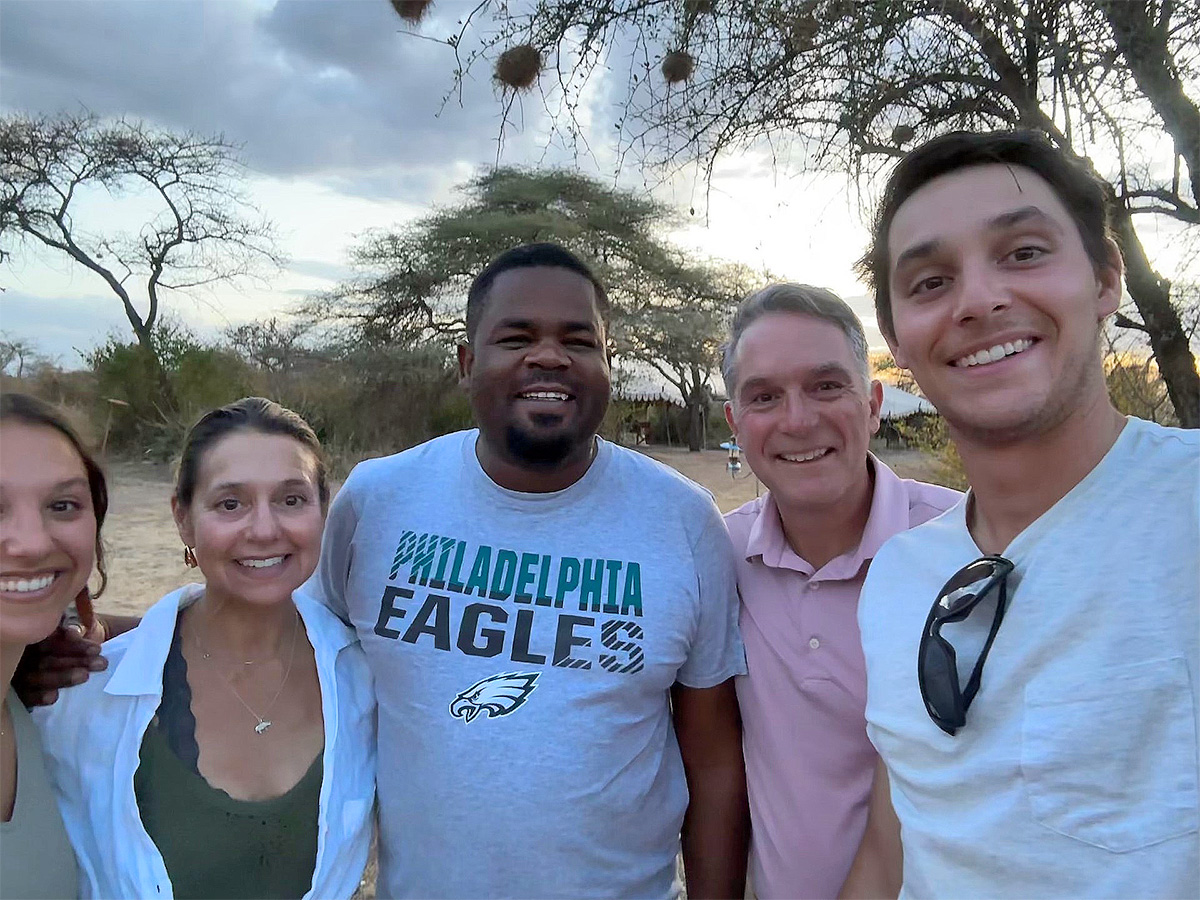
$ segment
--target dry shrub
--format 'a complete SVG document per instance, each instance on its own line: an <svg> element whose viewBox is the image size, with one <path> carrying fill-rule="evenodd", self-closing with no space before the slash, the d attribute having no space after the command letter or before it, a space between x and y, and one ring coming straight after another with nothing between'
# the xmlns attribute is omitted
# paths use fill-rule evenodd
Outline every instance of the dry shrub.
<svg viewBox="0 0 1200 900"><path fill-rule="evenodd" d="M670 84L676 84L687 80L695 70L695 60L687 51L677 50L668 53L663 59L661 69L664 79Z"/></svg>
<svg viewBox="0 0 1200 900"><path fill-rule="evenodd" d="M432 0L390 0L392 6L398 15L404 20L414 24L418 23L424 18L432 4Z"/></svg>
<svg viewBox="0 0 1200 900"><path fill-rule="evenodd" d="M532 45L522 44L507 49L498 58L495 66L494 79L506 87L516 90L526 90L534 85L542 69L543 62L541 53Z"/></svg>

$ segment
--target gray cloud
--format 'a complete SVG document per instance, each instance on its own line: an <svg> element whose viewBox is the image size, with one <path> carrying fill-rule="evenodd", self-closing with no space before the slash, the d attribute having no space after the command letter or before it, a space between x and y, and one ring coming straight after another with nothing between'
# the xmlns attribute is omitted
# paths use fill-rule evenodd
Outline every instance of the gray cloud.
<svg viewBox="0 0 1200 900"><path fill-rule="evenodd" d="M484 67L465 82L460 103L457 93L443 108L443 99L452 87L453 54L449 47L401 33L403 24L385 0L340 0L336 2L278 2L272 6L227 0L160 3L62 0L53 3L9 2L0 7L0 67L6 108L42 112L87 108L102 115L133 114L172 128L223 133L245 145L245 159L253 169L274 175L319 178L345 193L422 201L444 192L454 163L484 164L493 161L502 110ZM536 159L545 119L540 101L524 103L525 129L507 132L505 158ZM422 29L429 35L445 35L469 6L451 0L433 7L438 13Z"/></svg>

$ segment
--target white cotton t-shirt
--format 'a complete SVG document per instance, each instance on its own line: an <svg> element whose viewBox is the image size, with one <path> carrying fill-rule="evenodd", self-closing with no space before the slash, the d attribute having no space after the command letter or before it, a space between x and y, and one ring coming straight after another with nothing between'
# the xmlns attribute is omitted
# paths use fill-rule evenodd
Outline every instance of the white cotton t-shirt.
<svg viewBox="0 0 1200 900"><path fill-rule="evenodd" d="M1009 606L982 672L981 687L955 737L945 734L928 718L917 683L917 654L924 621L940 589L957 570L982 555L965 527L966 498L942 516L890 540L876 556L862 590L859 618L868 674L867 732L887 765L904 848L904 897L1195 897L1200 889L1197 735L1200 709L1200 432L1171 429L1131 418L1106 456L1071 492L1015 538L1004 554L1016 565L1009 581ZM991 621L990 609L980 609L963 625L943 629L968 670Z"/></svg>
<svg viewBox="0 0 1200 900"><path fill-rule="evenodd" d="M380 895L390 897L667 897L676 894L675 861L688 792L669 707L672 684L706 689L744 672L732 545L711 494L644 455L598 440L596 457L584 477L563 491L535 495L505 490L486 477L475 454L476 430L447 435L391 457L356 466L331 507L318 572L305 588L354 624L371 668L379 702Z"/></svg>

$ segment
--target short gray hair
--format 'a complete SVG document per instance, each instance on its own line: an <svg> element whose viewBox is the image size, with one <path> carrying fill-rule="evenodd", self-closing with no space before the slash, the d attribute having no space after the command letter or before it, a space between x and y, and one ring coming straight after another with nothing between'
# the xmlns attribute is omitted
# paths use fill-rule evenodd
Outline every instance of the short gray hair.
<svg viewBox="0 0 1200 900"><path fill-rule="evenodd" d="M776 283L768 286L750 295L740 304L731 321L729 338L722 348L722 375L725 382L727 395L731 401L735 399L736 376L734 365L738 345L747 328L764 315L775 313L802 314L837 325L845 335L864 385L870 382L867 341L861 321L845 301L828 289L793 283Z"/></svg>

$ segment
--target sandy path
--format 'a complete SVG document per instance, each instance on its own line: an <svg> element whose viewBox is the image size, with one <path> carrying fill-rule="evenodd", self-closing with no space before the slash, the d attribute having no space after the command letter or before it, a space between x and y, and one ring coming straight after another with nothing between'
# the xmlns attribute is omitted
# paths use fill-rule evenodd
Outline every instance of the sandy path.
<svg viewBox="0 0 1200 900"><path fill-rule="evenodd" d="M195 579L182 562L182 546L170 513L171 470L166 466L134 462L120 462L109 464L110 508L104 532L110 586L97 604L101 611L140 614L162 595ZM648 453L710 489L724 512L754 498L762 488L746 466L737 478L731 478L726 468L726 453L716 450L691 453L679 448L652 447ZM929 478L929 460L917 451L891 451L880 454L903 477Z"/></svg>

